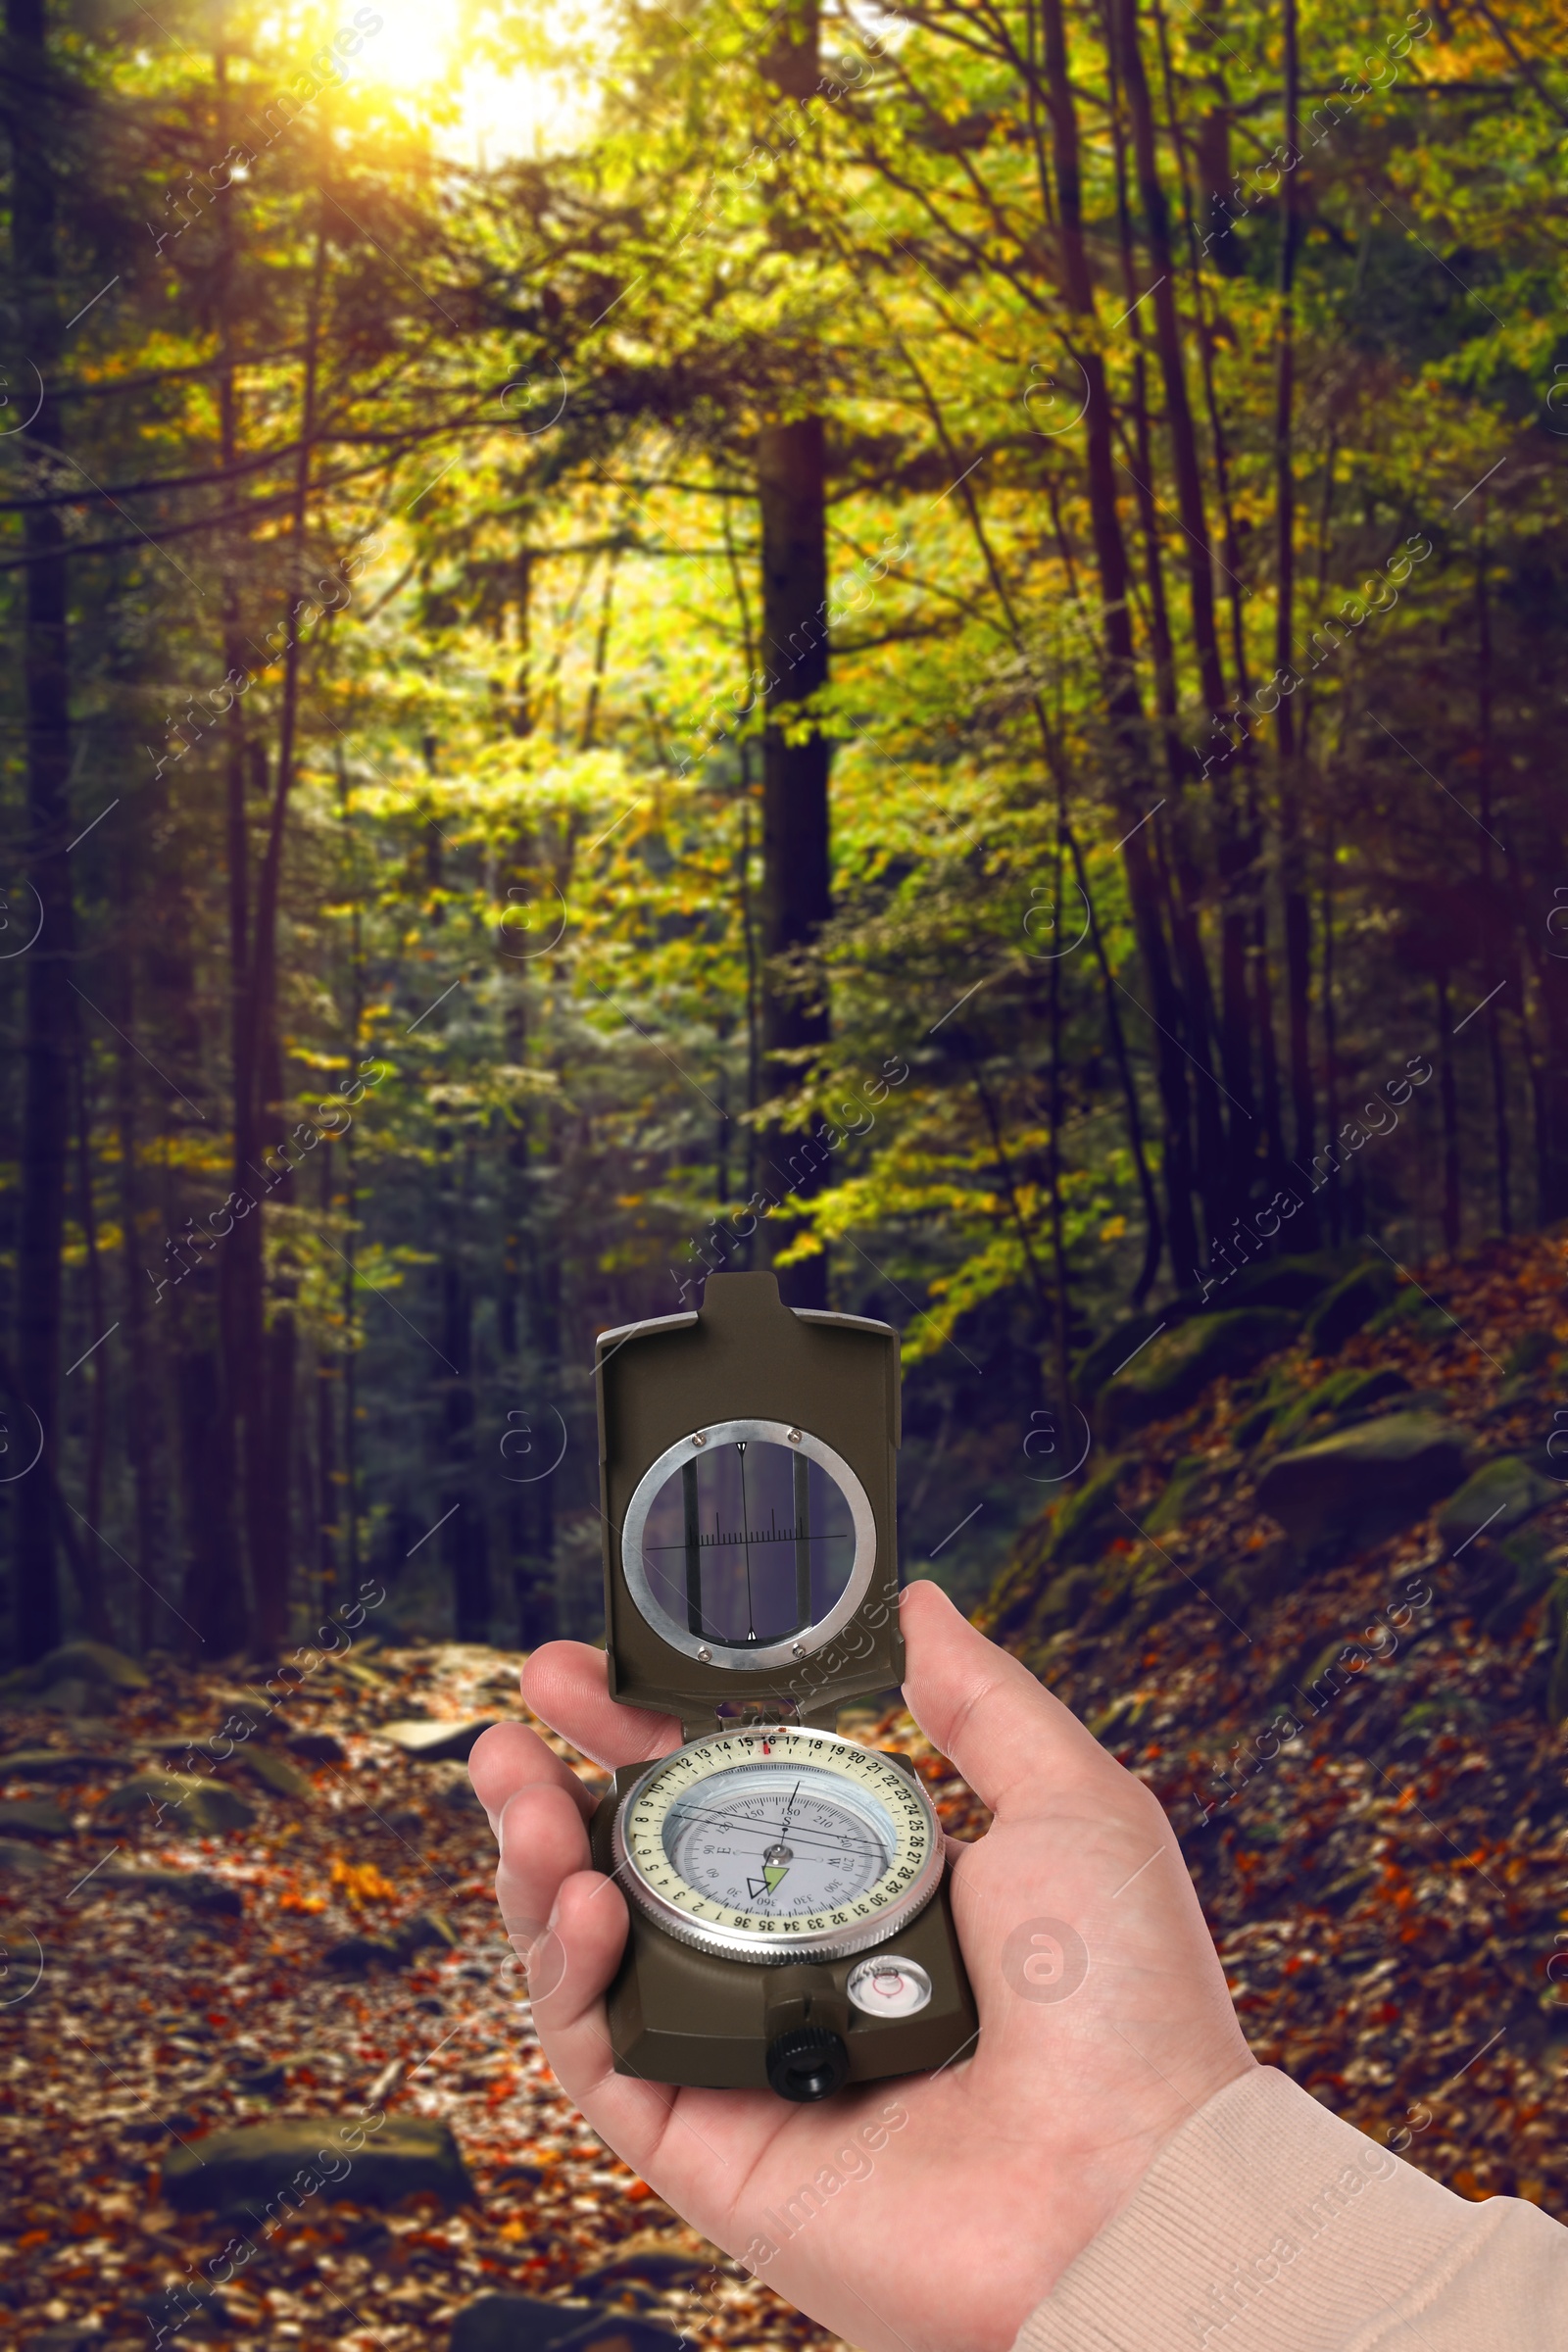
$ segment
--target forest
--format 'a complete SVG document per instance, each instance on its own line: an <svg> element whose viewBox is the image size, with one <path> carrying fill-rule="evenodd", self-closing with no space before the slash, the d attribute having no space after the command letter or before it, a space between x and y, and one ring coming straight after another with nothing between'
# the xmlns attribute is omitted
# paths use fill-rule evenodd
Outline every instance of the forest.
<svg viewBox="0 0 1568 2352"><path fill-rule="evenodd" d="M5 637L0 1252L7 1613L16 1660L83 1635L130 1651L264 1655L377 1578L410 1627L520 1643L599 1624L592 1334L695 1303L710 1269L773 1265L790 1300L887 1318L904 1335L906 1564L976 1603L1077 1448L1092 1352L1280 1252L1434 1263L1568 1214L1568 888L1558 776L1568 344L1561 306L1557 19L1550 8L1189 7L1181 0L1001 0L931 8L368 7L9 0L1 591Z"/></svg>
<svg viewBox="0 0 1568 2352"><path fill-rule="evenodd" d="M787 1304L892 1324L903 1358L900 1573L937 1581L1165 1805L1253 2054L1459 2194L1566 2211L1568 1695L1568 12L1551 0L0 0L0 2312L38 2352L188 2340L346 2352L537 2352L582 2323L614 2352L846 2351L609 2151L550 2071L494 1900L495 1843L464 1760L517 1700L519 1652L604 1634L596 1335L701 1306L710 1274L773 1271ZM860 1684L843 1729L903 1757L952 1840L985 1833L986 1807L902 1706Z"/></svg>

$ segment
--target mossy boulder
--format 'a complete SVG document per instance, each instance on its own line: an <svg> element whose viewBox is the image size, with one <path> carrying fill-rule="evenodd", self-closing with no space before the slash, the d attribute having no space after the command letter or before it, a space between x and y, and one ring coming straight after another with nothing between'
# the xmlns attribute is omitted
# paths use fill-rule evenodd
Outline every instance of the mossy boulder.
<svg viewBox="0 0 1568 2352"><path fill-rule="evenodd" d="M1050 1558L1059 1565L1086 1563L1098 1557L1122 1522L1117 1507L1117 1490L1126 1465L1121 1457L1112 1457L1078 1489L1066 1495L1051 1520Z"/></svg>
<svg viewBox="0 0 1568 2352"><path fill-rule="evenodd" d="M1083 1566L1099 1557L1115 1532L1129 1532L1115 1505L1118 1484L1126 1466L1122 1457L1112 1457L1080 1486L1071 1488L1020 1535L987 1600L982 1622L995 1639L1004 1639L1036 1621L1052 1578L1068 1566Z"/></svg>
<svg viewBox="0 0 1568 2352"><path fill-rule="evenodd" d="M1394 1302L1398 1286L1394 1270L1386 1261L1378 1260L1355 1267L1329 1291L1307 1320L1307 1338L1315 1354L1333 1354L1382 1309Z"/></svg>
<svg viewBox="0 0 1568 2352"><path fill-rule="evenodd" d="M83 1891L89 1899L117 1895L175 1901L192 1910L218 1916L241 1917L245 1908L241 1886L208 1872L112 1863L87 1881Z"/></svg>
<svg viewBox="0 0 1568 2352"><path fill-rule="evenodd" d="M1343 1271L1343 1262L1332 1257L1298 1255L1263 1260L1248 1266L1224 1284L1222 1300L1216 1296L1214 1303L1225 1310L1269 1306L1303 1311L1322 1298Z"/></svg>
<svg viewBox="0 0 1568 2352"><path fill-rule="evenodd" d="M150 1678L136 1660L106 1643L83 1640L60 1645L35 1662L6 1676L0 1690L14 1693L43 1692L57 1686L77 1683L85 1685L97 1696L117 1697L151 1687Z"/></svg>
<svg viewBox="0 0 1568 2352"><path fill-rule="evenodd" d="M1367 1421L1278 1456L1265 1470L1256 1489L1259 1507L1278 1520L1299 1557L1334 1540L1354 1550L1383 1540L1415 1519L1464 1481L1467 1433L1428 1412L1399 1412Z"/></svg>
<svg viewBox="0 0 1568 2352"><path fill-rule="evenodd" d="M1217 1377L1244 1375L1296 1337L1299 1318L1286 1309L1257 1307L1200 1317L1144 1345L1132 1363L1108 1385L1100 1400L1099 1417L1106 1436L1118 1436L1188 1409Z"/></svg>
<svg viewBox="0 0 1568 2352"><path fill-rule="evenodd" d="M1072 1627L1090 1605L1102 1580L1095 1569L1082 1565L1068 1569L1053 1580L1042 1594L1029 1619L1028 1632L1031 1640L1039 1642Z"/></svg>
<svg viewBox="0 0 1568 2352"><path fill-rule="evenodd" d="M1555 1724L1568 1717L1568 1575L1557 1578L1551 1596L1550 1623L1557 1644L1548 1684L1546 1705L1548 1720Z"/></svg>
<svg viewBox="0 0 1568 2352"><path fill-rule="evenodd" d="M1120 1320L1083 1354L1073 1370L1073 1393L1083 1403L1090 1403L1114 1376L1121 1366L1160 1328L1173 1328L1187 1316L1172 1305L1157 1309L1141 1310Z"/></svg>
<svg viewBox="0 0 1568 2352"><path fill-rule="evenodd" d="M170 1826L193 1836L217 1835L252 1826L258 1817L254 1806L237 1791L215 1779L174 1773L146 1773L121 1785L106 1795L97 1815L102 1822L144 1819L149 1826Z"/></svg>
<svg viewBox="0 0 1568 2352"><path fill-rule="evenodd" d="M236 1751L236 1761L258 1782L271 1793L296 1798L310 1797L314 1792L309 1775L288 1755L257 1743L250 1743Z"/></svg>
<svg viewBox="0 0 1568 2352"><path fill-rule="evenodd" d="M1562 1498L1563 1490L1532 1468L1531 1464L1519 1456L1501 1456L1480 1467L1444 1504L1437 1516L1438 1530L1450 1553L1455 1555L1483 1535L1495 1543L1542 1509Z"/></svg>
<svg viewBox="0 0 1568 2352"><path fill-rule="evenodd" d="M0 1833L8 1836L17 1833L37 1837L52 1838L69 1837L72 1833L71 1817L59 1804L48 1798L17 1798L0 1801Z"/></svg>
<svg viewBox="0 0 1568 2352"><path fill-rule="evenodd" d="M620 2306L600 2308L579 2302L547 2301L510 2292L491 2292L480 2295L457 2312L452 2323L449 2352L673 2352L688 2339ZM683 2273L692 2282L702 2277L706 2264L694 2256L683 2261Z"/></svg>
<svg viewBox="0 0 1568 2352"><path fill-rule="evenodd" d="M1396 1296L1373 1316L1365 1328L1370 1336L1377 1337L1393 1332L1415 1338L1442 1339L1451 1336L1456 1327L1453 1318L1442 1305L1412 1282L1398 1288Z"/></svg>
<svg viewBox="0 0 1568 2352"><path fill-rule="evenodd" d="M1140 1520L1141 1532L1152 1539L1181 1524L1211 1465L1207 1456L1190 1455L1178 1459L1165 1487L1151 1508Z"/></svg>
<svg viewBox="0 0 1568 2352"><path fill-rule="evenodd" d="M51 1866L46 1854L38 1847L24 1840L8 1837L0 1837L0 1873L23 1878L40 1876L48 1872Z"/></svg>
<svg viewBox="0 0 1568 2352"><path fill-rule="evenodd" d="M217 2132L172 2150L163 2161L163 2193L177 2212L220 2212L310 2211L315 2200L348 2200L361 2205L390 2206L416 2190L433 2191L449 2208L475 2202L475 2191L447 2122L411 2115L374 2116L275 2119Z"/></svg>
<svg viewBox="0 0 1568 2352"><path fill-rule="evenodd" d="M1412 1395L1409 1381L1393 1367L1344 1366L1275 1415L1270 1434L1278 1442L1286 1442L1322 1415L1342 1426L1365 1416L1373 1407L1396 1396Z"/></svg>
<svg viewBox="0 0 1568 2352"><path fill-rule="evenodd" d="M102 1779L104 1774L122 1767L122 1759L105 1752L44 1748L14 1751L0 1759L0 1773L8 1780L41 1781L79 1785Z"/></svg>

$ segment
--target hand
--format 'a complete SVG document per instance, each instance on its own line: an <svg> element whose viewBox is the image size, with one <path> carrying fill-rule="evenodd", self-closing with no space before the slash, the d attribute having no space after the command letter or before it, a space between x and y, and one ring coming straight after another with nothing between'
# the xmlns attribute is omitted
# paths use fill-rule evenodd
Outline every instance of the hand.
<svg viewBox="0 0 1568 2352"><path fill-rule="evenodd" d="M1005 2352L1026 2315L1129 2198L1161 2146L1214 2093L1252 2066L1189 1876L1162 1807L1016 1659L984 1640L930 1582L902 1595L910 1712L996 1816L983 1839L950 1842L955 1917L983 2026L973 2055L934 2074L853 2087L819 2104L791 2106L770 2093L669 2088L613 2073L603 1997L622 1951L628 1917L619 1887L588 1867L589 1793L538 1736L516 1723L494 1726L475 1743L469 1769L501 1846L496 1887L503 1920L539 1983L533 2016L555 2075L607 2143L699 2230L740 2258L801 2310L865 2352ZM610 1700L603 1652L560 1642L533 1653L521 1678L526 1704L585 1753L609 1767L652 1759L681 1744L676 1723ZM1053 1977L1060 1944L1031 1944L1029 1922L1066 1922L1087 1948L1087 1968Z"/></svg>

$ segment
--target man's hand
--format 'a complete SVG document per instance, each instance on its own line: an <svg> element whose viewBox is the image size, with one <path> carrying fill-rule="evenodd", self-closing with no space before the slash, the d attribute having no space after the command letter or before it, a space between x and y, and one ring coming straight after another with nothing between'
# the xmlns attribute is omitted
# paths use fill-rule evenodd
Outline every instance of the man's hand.
<svg viewBox="0 0 1568 2352"><path fill-rule="evenodd" d="M518 1724L496 1725L475 1743L469 1768L501 1846L497 1901L535 1988L534 2017L555 2075L607 2143L698 2230L739 2257L795 2305L864 2352L1004 2352L1027 2314L1126 2201L1159 2149L1214 2093L1252 2065L1179 1848L1161 1807L1017 1661L980 1636L930 1582L902 1595L908 1708L996 1817L983 1839L952 1842L954 1914L982 2021L974 2052L935 2074L853 2087L817 2105L793 2106L766 2092L675 2089L613 2073L603 1996L622 1952L628 1918L619 1886L588 1866L589 1792L537 1736ZM604 1654L561 1642L533 1654L521 1679L526 1704L584 1753L611 1767L656 1758L681 1743L673 1720L620 1707L608 1697Z"/></svg>

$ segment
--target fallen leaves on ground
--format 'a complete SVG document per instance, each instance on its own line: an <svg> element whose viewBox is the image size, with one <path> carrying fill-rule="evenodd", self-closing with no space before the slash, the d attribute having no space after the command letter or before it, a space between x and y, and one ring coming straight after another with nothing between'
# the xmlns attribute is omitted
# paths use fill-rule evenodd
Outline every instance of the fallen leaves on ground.
<svg viewBox="0 0 1568 2352"><path fill-rule="evenodd" d="M218 1837L188 1837L175 1810L93 1829L113 1773L48 1788L70 1808L72 1834L37 1844L47 1875L6 1877L0 2047L6 2077L0 2126L0 2309L15 2339L76 2324L101 2325L107 2342L150 2344L163 2318L173 2343L337 2346L352 2352L430 2352L463 2303L489 2290L581 2296L662 2317L695 2342L819 2352L833 2342L687 2228L593 2134L556 2085L534 2033L523 1978L500 1931L493 1900L494 1844L462 1764L415 1762L374 1737L378 1721L517 1712L515 1657L466 1644L376 1650L360 1642L350 1675L325 1662L277 1709L235 1669L202 1676L157 1659L152 1688L92 1723L8 1709L7 1750L106 1750L123 1759L123 1778L223 1747L223 1724L247 1709L275 1752L290 1733L330 1728L347 1760L311 1769L308 1797L275 1796L243 1769L243 1744L215 1768L256 1807L256 1826ZM159 2193L163 2151L241 2122L295 2116L352 2117L367 2109L446 2119L478 2191L476 2203L449 2213L427 2194L388 2211L314 2197L176 2333L167 2290L201 2279L244 2222L177 2214ZM236 1917L119 1878L128 1864L198 1875L238 1896ZM356 1936L390 1946L422 1920L432 1940L345 1979L327 1957ZM14 1779L13 1794L46 1785Z"/></svg>

